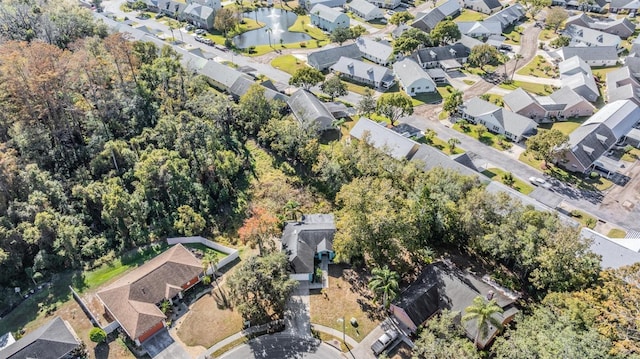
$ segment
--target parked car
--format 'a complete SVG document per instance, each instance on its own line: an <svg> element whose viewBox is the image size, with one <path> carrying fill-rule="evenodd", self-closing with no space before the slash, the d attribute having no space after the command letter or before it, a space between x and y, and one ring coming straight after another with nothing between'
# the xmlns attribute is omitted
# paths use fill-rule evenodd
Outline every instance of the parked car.
<svg viewBox="0 0 640 359"><path fill-rule="evenodd" d="M192 25L186 25L185 28L186 31L191 31L195 29L196 28Z"/></svg>
<svg viewBox="0 0 640 359"><path fill-rule="evenodd" d="M552 187L552 185L545 180L541 178L537 177L530 177L529 180L532 185L537 186L547 189L551 189Z"/></svg>
<svg viewBox="0 0 640 359"><path fill-rule="evenodd" d="M163 18L165 15L161 13L157 13L159 14L156 14L155 18L158 19Z"/></svg>
<svg viewBox="0 0 640 359"><path fill-rule="evenodd" d="M388 15L392 15L396 13L395 12L394 10L388 10L387 13Z"/></svg>
<svg viewBox="0 0 640 359"><path fill-rule="evenodd" d="M203 35L207 32L203 29L197 29L196 28L195 33L199 35Z"/></svg>
<svg viewBox="0 0 640 359"><path fill-rule="evenodd" d="M379 355L392 343L398 338L399 334L395 329L388 330L372 344L371 348L375 355Z"/></svg>

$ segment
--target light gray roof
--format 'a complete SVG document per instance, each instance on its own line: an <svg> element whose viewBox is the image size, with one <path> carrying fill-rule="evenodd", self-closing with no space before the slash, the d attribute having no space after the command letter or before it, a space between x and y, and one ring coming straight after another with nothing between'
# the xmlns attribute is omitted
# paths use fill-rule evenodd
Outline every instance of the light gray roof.
<svg viewBox="0 0 640 359"><path fill-rule="evenodd" d="M608 73L606 78L607 94L607 98L609 102L618 101L616 100L632 99L637 100L640 92L640 84L632 75L629 67L625 66L617 70Z"/></svg>
<svg viewBox="0 0 640 359"><path fill-rule="evenodd" d="M321 18L333 23L341 16L346 16L344 13L333 8L331 8L323 4L317 4L311 9L310 14L315 14Z"/></svg>
<svg viewBox="0 0 640 359"><path fill-rule="evenodd" d="M281 239L283 252L288 253L289 260L295 273L313 273L314 269L314 256L321 251L333 251L332 241L333 241L336 229L333 214L315 214L311 215L304 215L301 222L288 222L285 226Z"/></svg>
<svg viewBox="0 0 640 359"><path fill-rule="evenodd" d="M441 11L445 16L446 17L455 15L455 14L461 10L460 3L456 0L449 0L437 6L437 9Z"/></svg>
<svg viewBox="0 0 640 359"><path fill-rule="evenodd" d="M625 9L634 10L638 10L640 7L640 1L638 0L611 0L610 7L612 8Z"/></svg>
<svg viewBox="0 0 640 359"><path fill-rule="evenodd" d="M222 85L223 89L221 90L226 90L230 89L233 85L240 77L244 77L251 80L249 76L230 67L212 60L208 60L203 67L199 69L199 73L212 79L216 82Z"/></svg>
<svg viewBox="0 0 640 359"><path fill-rule="evenodd" d="M402 24L398 26L392 31L392 36L394 39L400 37L402 34L403 33L410 28L410 26L406 24Z"/></svg>
<svg viewBox="0 0 640 359"><path fill-rule="evenodd" d="M637 78L640 77L640 57L626 57L624 61L625 65L628 67L632 75Z"/></svg>
<svg viewBox="0 0 640 359"><path fill-rule="evenodd" d="M335 119L331 113L318 98L308 91L303 89L300 89L291 95L288 101L289 106L297 120L304 126L313 125L319 131L325 130L333 128L333 122Z"/></svg>
<svg viewBox="0 0 640 359"><path fill-rule="evenodd" d="M601 256L601 266L604 268L611 268L616 269L625 266L631 265L640 262L640 253L615 242L618 239L611 239L606 236L584 227L581 231L581 237L591 241L590 250L594 253Z"/></svg>
<svg viewBox="0 0 640 359"><path fill-rule="evenodd" d="M424 165L423 169L426 171L439 167L452 170L462 175L484 177L483 175L462 164L438 150L437 149L425 144L421 144L416 152L411 159L412 162L419 162Z"/></svg>
<svg viewBox="0 0 640 359"><path fill-rule="evenodd" d="M559 104L563 104L565 106L562 108L569 108L581 102L586 102L590 106L595 109L591 104L578 94L569 87L563 86L563 87L555 91L549 96L555 103Z"/></svg>
<svg viewBox="0 0 640 359"><path fill-rule="evenodd" d="M630 36L636 30L636 25L632 22L626 17L610 21L595 21L589 24L589 27L609 33L618 35L623 38Z"/></svg>
<svg viewBox="0 0 640 359"><path fill-rule="evenodd" d="M382 11L376 6L372 4L365 0L352 0L348 5L349 7L354 9L361 13L366 14L371 14L377 12L381 14L379 15L382 15Z"/></svg>
<svg viewBox="0 0 640 359"><path fill-rule="evenodd" d="M63 320L59 316L55 318L33 331L25 335L19 340L8 346L0 351L0 358L5 359L39 358L56 359L65 357L70 352L81 344L72 328Z"/></svg>
<svg viewBox="0 0 640 359"><path fill-rule="evenodd" d="M446 72L440 68L428 68L430 69L426 69L427 74L433 79L434 78L446 78Z"/></svg>
<svg viewBox="0 0 640 359"><path fill-rule="evenodd" d="M574 46L569 46L567 47L563 47L561 51L564 59L570 58L574 56L578 56L585 61L593 61L604 60L608 61L613 60L618 60L618 54L616 46L598 46L594 47Z"/></svg>
<svg viewBox="0 0 640 359"><path fill-rule="evenodd" d="M616 137L616 139L620 139L628 133L640 119L640 108L633 101L627 100L619 100L606 105L596 113L583 123L583 125L596 124L602 123L608 127Z"/></svg>
<svg viewBox="0 0 640 359"><path fill-rule="evenodd" d="M435 89L435 84L429 75L423 70L421 66L414 61L409 58L404 59L395 63L393 67L393 71L405 88L414 81L421 78L428 80Z"/></svg>
<svg viewBox="0 0 640 359"><path fill-rule="evenodd" d="M533 96L521 88L519 88L507 94L503 98L504 103L513 111L517 112L523 109L532 104L537 103Z"/></svg>
<svg viewBox="0 0 640 359"><path fill-rule="evenodd" d="M476 38L463 34L462 33L459 43L471 49L476 46L481 45L484 43Z"/></svg>
<svg viewBox="0 0 640 359"><path fill-rule="evenodd" d="M501 23L503 30L520 19L523 18L526 12L524 8L518 3L516 3L484 19L484 21L497 21Z"/></svg>
<svg viewBox="0 0 640 359"><path fill-rule="evenodd" d="M502 30L501 23L497 21L470 21L468 22L458 22L457 24L459 29L462 34L478 34L482 35L487 36L495 34L501 34Z"/></svg>
<svg viewBox="0 0 640 359"><path fill-rule="evenodd" d="M562 76L561 78L563 85L570 88L584 97L591 102L595 101L599 95L599 91L597 85L593 76L582 73L578 73L570 76Z"/></svg>
<svg viewBox="0 0 640 359"><path fill-rule="evenodd" d="M460 11L460 3L456 0L448 0L435 8L431 11L421 16L417 16L415 21L412 24L412 26L421 29L425 31L431 31L439 22L443 20L447 17L452 16Z"/></svg>
<svg viewBox="0 0 640 359"><path fill-rule="evenodd" d="M461 110L465 113L475 118L484 118L490 122L497 123L506 131L517 136L524 135L529 129L537 127L537 122L516 113L497 106L489 102L483 100L478 97L474 97L469 100L464 102Z"/></svg>
<svg viewBox="0 0 640 359"><path fill-rule="evenodd" d="M410 139L406 138L392 130L365 117L361 117L350 132L351 136L360 140L366 139L369 144L375 148L382 150L392 157L398 159L403 159L408 157L414 150L418 148L418 143Z"/></svg>
<svg viewBox="0 0 640 359"><path fill-rule="evenodd" d="M342 57L331 67L333 71L351 75L356 78L365 79L375 82L384 82L393 81L393 76L388 68L379 65L345 57Z"/></svg>
<svg viewBox="0 0 640 359"><path fill-rule="evenodd" d="M580 42L592 44L591 46L619 46L622 40L619 36L585 27L574 25L569 25L564 29L564 34L572 39L572 41Z"/></svg>
<svg viewBox="0 0 640 359"><path fill-rule="evenodd" d="M255 85L260 85L255 81L248 77L240 76L232 85L228 91L237 99L241 97L248 92L251 87ZM266 99L271 100L278 100L287 102L288 96L270 88L271 87L261 86L264 90L264 95Z"/></svg>
<svg viewBox="0 0 640 359"><path fill-rule="evenodd" d="M380 41L376 41L370 38L366 37L358 37L355 42L359 49L363 54L367 54L383 59L388 59L392 57L393 49L388 43Z"/></svg>
<svg viewBox="0 0 640 359"><path fill-rule="evenodd" d="M578 56L574 56L566 59L558 64L559 72L562 75L572 75L576 73L581 72L585 74L592 74L591 67Z"/></svg>
<svg viewBox="0 0 640 359"><path fill-rule="evenodd" d="M315 68L320 70L324 70L330 67L338 61L342 56L355 59L361 59L362 55L357 45L354 43L347 45L316 51L308 55L307 60L310 65Z"/></svg>
<svg viewBox="0 0 640 359"><path fill-rule="evenodd" d="M185 14L189 14L193 16L201 19L204 20L208 19L215 11L215 10L208 6L201 5L199 4L194 3L187 5L183 13Z"/></svg>

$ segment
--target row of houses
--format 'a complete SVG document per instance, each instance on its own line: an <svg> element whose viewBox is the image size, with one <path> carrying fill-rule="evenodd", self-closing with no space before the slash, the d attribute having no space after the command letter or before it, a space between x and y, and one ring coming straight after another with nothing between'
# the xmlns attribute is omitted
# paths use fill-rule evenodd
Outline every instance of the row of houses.
<svg viewBox="0 0 640 359"><path fill-rule="evenodd" d="M213 28L215 14L222 6L220 0L142 0L146 5L148 10L164 14L190 23L197 27L209 30Z"/></svg>
<svg viewBox="0 0 640 359"><path fill-rule="evenodd" d="M599 90L590 66L578 56L574 56L560 63L558 67L563 87L568 87L588 101L594 103L600 95Z"/></svg>
<svg viewBox="0 0 640 359"><path fill-rule="evenodd" d="M565 26L574 25L597 30L606 33L619 36L620 38L625 39L632 35L635 31L636 27L635 23L631 22L628 18L612 19L593 18L585 13L580 13L568 18L565 22Z"/></svg>
<svg viewBox="0 0 640 359"><path fill-rule="evenodd" d="M519 88L504 96L503 100L506 107L512 111L523 116L530 118L539 123L544 122L551 122L557 120L561 120L572 117L580 117L589 116L593 114L595 110L594 106L570 88L565 86L554 92L548 96L533 96L521 88Z"/></svg>

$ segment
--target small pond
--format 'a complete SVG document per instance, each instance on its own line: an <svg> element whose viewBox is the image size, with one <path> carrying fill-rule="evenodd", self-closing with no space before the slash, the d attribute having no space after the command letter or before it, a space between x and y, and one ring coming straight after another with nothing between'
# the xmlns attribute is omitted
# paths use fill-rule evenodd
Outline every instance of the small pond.
<svg viewBox="0 0 640 359"><path fill-rule="evenodd" d="M275 8L261 8L254 11L243 13L243 18L252 19L246 21L258 21L266 25L262 28L246 32L233 38L233 41L238 48L247 48L252 46L267 45L271 42L273 46L280 44L281 40L285 44L311 40L311 37L305 33L295 32L288 31L288 28L295 23L297 16L295 13Z"/></svg>

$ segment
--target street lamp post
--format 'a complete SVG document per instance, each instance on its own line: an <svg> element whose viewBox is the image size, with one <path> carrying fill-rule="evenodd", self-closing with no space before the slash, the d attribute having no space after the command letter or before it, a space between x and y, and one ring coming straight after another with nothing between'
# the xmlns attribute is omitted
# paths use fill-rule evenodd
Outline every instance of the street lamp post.
<svg viewBox="0 0 640 359"><path fill-rule="evenodd" d="M342 322L343 326L343 343L347 344L346 343L346 338L345 317L342 317L337 320L338 322Z"/></svg>
<svg viewBox="0 0 640 359"><path fill-rule="evenodd" d="M268 33L269 45L271 47L272 47L271 42L271 37L272 29L269 27L264 30Z"/></svg>

